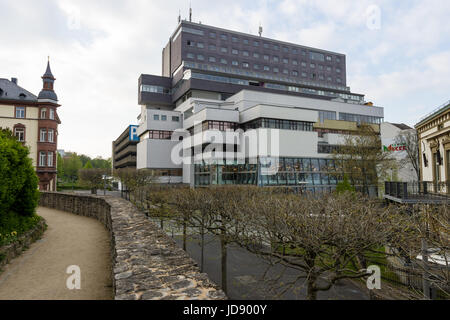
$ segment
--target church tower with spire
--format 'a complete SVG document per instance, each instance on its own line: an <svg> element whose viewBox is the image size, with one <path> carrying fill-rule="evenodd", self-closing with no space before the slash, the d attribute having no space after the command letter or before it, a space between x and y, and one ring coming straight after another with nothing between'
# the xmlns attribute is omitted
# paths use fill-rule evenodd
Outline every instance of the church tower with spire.
<svg viewBox="0 0 450 320"><path fill-rule="evenodd" d="M37 102L39 110L37 151L37 174L39 178L39 186L40 190L56 190L56 178L57 169L56 171L58 132L58 124L61 124L57 111L58 107L60 107L57 96L54 90L54 83L56 79L53 75L50 66L50 61L48 60L46 71L42 77L43 82L43 86L37 98Z"/></svg>

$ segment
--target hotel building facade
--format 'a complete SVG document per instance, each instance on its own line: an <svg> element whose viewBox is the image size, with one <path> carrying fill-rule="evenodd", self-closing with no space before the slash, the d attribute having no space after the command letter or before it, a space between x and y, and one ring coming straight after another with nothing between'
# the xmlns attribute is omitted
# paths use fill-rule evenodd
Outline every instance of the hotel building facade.
<svg viewBox="0 0 450 320"><path fill-rule="evenodd" d="M29 148L32 161L39 179L39 190L56 191L56 166L57 156L56 156L58 137L58 125L61 123L57 112L59 106L57 96L53 88L55 79L50 68L50 63L48 63L46 71L42 77L43 83L43 87L38 96L35 95L19 86L17 78L7 79L0 79L0 127L9 128L17 139Z"/></svg>
<svg viewBox="0 0 450 320"><path fill-rule="evenodd" d="M342 54L218 28L188 21L180 21L162 53L162 76L140 75L138 100L140 107L137 153L137 168L161 170L171 177L171 181L198 186L217 184L253 184L261 186L271 186L280 185L305 188L309 191L320 192L333 190L338 182L335 176L328 174L335 166L330 154L343 140L345 135L356 132L361 124L368 124L379 134L384 115L383 108L365 102L364 95L352 92L346 83L346 57ZM235 134L225 139L227 132Z"/></svg>

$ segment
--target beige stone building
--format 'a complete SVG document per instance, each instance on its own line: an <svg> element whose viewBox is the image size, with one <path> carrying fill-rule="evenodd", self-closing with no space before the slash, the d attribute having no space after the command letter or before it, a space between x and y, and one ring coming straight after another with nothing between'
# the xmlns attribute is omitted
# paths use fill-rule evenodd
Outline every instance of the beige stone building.
<svg viewBox="0 0 450 320"><path fill-rule="evenodd" d="M11 80L0 78L0 127L10 129L20 142L29 148L32 161L39 179L39 190L56 190L56 164L57 158L56 154L58 137L58 125L60 122L57 112L59 106L57 96L53 90L53 86L55 79L52 75L49 62L46 71L42 77L43 81L43 88L38 96L35 95L18 85L18 80L13 77Z"/></svg>
<svg viewBox="0 0 450 320"><path fill-rule="evenodd" d="M450 100L433 112L422 119L415 127L418 131L421 168L421 180L433 182L438 185L438 191L442 193L450 193L450 117Z"/></svg>

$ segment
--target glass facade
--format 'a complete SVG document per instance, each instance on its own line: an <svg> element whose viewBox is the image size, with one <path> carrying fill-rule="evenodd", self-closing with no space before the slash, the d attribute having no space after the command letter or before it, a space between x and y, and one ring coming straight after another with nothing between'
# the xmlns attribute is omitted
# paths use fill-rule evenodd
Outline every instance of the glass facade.
<svg viewBox="0 0 450 320"><path fill-rule="evenodd" d="M361 123L380 124L383 122L383 118L379 117L363 115L344 113L340 112L339 115L339 120L347 121L356 122L359 124Z"/></svg>
<svg viewBox="0 0 450 320"><path fill-rule="evenodd" d="M222 164L195 164L195 186L203 186L221 184L250 184L264 187L271 186L293 186L305 191L316 193L321 192L330 192L336 189L338 180L333 159L319 158L260 158L257 164L250 164L247 158L245 164L231 164L223 162Z"/></svg>

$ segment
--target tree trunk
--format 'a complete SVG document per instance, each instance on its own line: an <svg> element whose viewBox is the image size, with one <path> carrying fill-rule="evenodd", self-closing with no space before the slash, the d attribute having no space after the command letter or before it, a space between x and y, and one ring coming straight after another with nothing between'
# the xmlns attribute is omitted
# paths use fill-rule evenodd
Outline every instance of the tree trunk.
<svg viewBox="0 0 450 320"><path fill-rule="evenodd" d="M205 236L204 227L204 220L202 215L201 228L200 232L201 236L201 258L200 271L203 272L204 268L204 240Z"/></svg>
<svg viewBox="0 0 450 320"><path fill-rule="evenodd" d="M307 300L317 300L317 291L315 288L315 283L317 279L318 278L314 275L310 275L307 279Z"/></svg>
<svg viewBox="0 0 450 320"><path fill-rule="evenodd" d="M187 251L186 250L187 236L187 227L186 220L184 220L183 223L183 250Z"/></svg>
<svg viewBox="0 0 450 320"><path fill-rule="evenodd" d="M222 285L222 289L226 294L227 292L227 244L225 238L225 230L222 230L221 237L220 235L221 249L221 267Z"/></svg>

